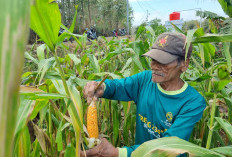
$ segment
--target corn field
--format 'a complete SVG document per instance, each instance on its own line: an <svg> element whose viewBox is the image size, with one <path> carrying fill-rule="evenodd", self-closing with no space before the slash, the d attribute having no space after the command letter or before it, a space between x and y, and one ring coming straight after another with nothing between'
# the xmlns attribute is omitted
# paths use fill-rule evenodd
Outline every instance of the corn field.
<svg viewBox="0 0 232 157"><path fill-rule="evenodd" d="M88 134L86 130L88 105L83 96L83 88L89 80L102 80L107 74L109 79L118 79L127 77L145 70L150 70L150 59L140 56L149 51L157 36L156 32L149 26L140 26L133 40L127 38L107 40L103 35L88 43L87 34L74 34L78 7L76 7L71 26L67 28L62 22L59 6L56 2L49 0L36 0L32 1L26 0L16 1L10 0L0 3L0 18L3 23L0 26L0 61L0 124L1 128L0 141L0 156L8 157L13 156L21 157L54 156L64 157L79 156L81 150L88 149ZM181 77L205 97L207 106L200 121L196 125L188 142L175 137L162 138L146 142L132 153L132 157L140 157L152 151L151 156L176 156L186 151L190 156L232 156L232 86L231 79L232 31L222 34L216 33L206 34L202 27L184 32L176 27L176 31L186 34L187 38L187 47L193 42L193 52L189 69ZM107 138L115 147L129 146L134 145L135 137L136 106L134 102L127 102L104 99L99 99L96 103L97 108L99 136ZM42 44L35 43L30 49L25 49L29 30L29 26L41 38ZM58 36L60 26L67 31ZM74 39L74 43L62 41L71 37ZM228 1L227 8L232 6Z"/></svg>

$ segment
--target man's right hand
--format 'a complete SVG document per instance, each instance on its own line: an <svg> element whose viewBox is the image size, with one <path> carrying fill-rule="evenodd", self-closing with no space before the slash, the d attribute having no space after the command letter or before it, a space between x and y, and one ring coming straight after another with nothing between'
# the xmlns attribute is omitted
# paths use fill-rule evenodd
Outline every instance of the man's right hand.
<svg viewBox="0 0 232 157"><path fill-rule="evenodd" d="M103 83L95 92L95 89L100 82L92 81L89 82L88 81L84 87L83 92L84 96L87 101L88 104L90 104L92 100L94 97L94 96L98 98L102 96L103 96L104 92L104 87Z"/></svg>

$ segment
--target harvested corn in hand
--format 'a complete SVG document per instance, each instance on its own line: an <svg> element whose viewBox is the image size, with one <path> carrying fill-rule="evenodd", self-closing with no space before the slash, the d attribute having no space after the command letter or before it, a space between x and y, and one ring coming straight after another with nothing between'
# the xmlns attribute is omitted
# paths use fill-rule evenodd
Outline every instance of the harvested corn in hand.
<svg viewBox="0 0 232 157"><path fill-rule="evenodd" d="M98 130L98 123L97 112L96 103L97 99L98 98L94 97L91 103L88 107L87 116L87 129L89 134L89 138L98 138L99 135Z"/></svg>

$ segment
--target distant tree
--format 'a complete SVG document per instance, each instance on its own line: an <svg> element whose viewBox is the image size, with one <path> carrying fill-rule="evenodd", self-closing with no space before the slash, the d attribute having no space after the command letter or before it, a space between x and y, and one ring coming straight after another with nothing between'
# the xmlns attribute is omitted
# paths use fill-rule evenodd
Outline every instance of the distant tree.
<svg viewBox="0 0 232 157"><path fill-rule="evenodd" d="M156 18L157 19L150 20L152 21L144 22L137 27L136 28L136 34L137 32L139 27L142 26L146 26L144 27L148 26L151 26L153 29L156 35L157 36L167 31L166 27L165 26L161 24L161 20Z"/></svg>
<svg viewBox="0 0 232 157"><path fill-rule="evenodd" d="M70 25L74 16L75 12L75 5L78 5L77 23L76 21L77 26L74 30L75 33L82 33L84 32L86 28L91 28L89 27L95 26L98 35L111 35L113 29L125 28L127 23L126 24L127 20L126 1L124 0L58 0L59 5L62 16L62 23L65 24ZM133 11L131 7L129 7L129 26L133 25L132 24L133 17Z"/></svg>
<svg viewBox="0 0 232 157"><path fill-rule="evenodd" d="M220 4L222 8L226 15L227 14L231 19L232 17L232 1L230 0L218 0L218 1Z"/></svg>
<svg viewBox="0 0 232 157"><path fill-rule="evenodd" d="M182 30L185 31L198 28L200 24L198 20L193 20L189 21L185 21L182 27Z"/></svg>

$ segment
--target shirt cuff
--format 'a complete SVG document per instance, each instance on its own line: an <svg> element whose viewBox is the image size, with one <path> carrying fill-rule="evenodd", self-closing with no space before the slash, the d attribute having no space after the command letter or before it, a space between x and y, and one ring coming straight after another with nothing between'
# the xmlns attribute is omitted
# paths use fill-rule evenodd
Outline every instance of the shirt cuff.
<svg viewBox="0 0 232 157"><path fill-rule="evenodd" d="M105 92L106 86L106 85L103 81L104 90Z"/></svg>
<svg viewBox="0 0 232 157"><path fill-rule="evenodd" d="M127 148L118 148L119 153L119 157L127 157Z"/></svg>

